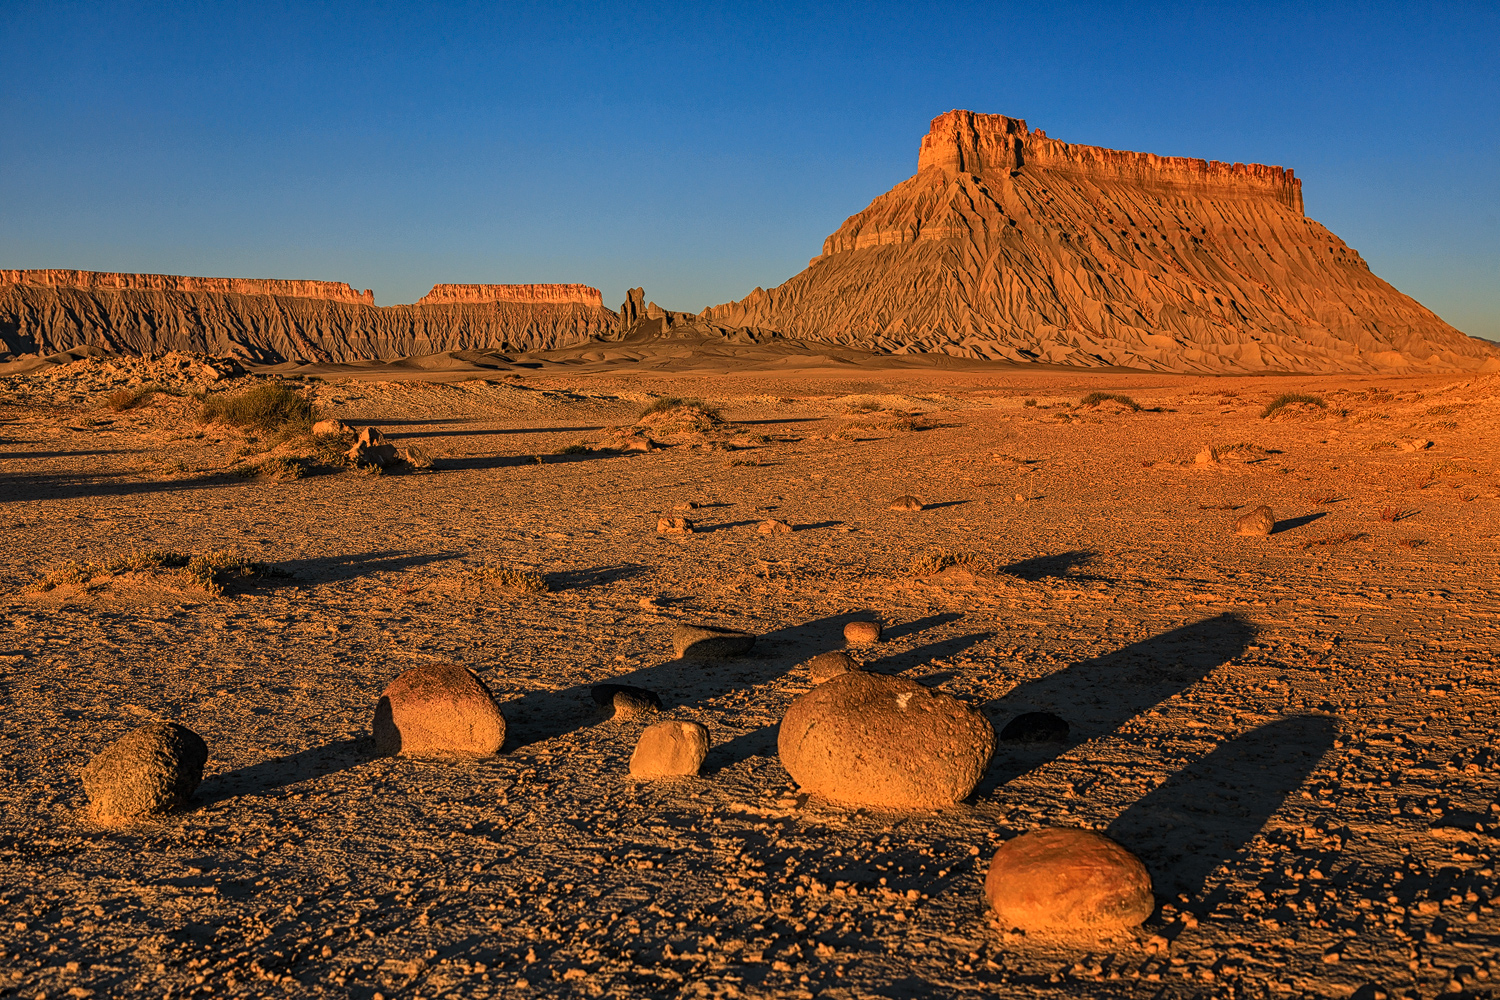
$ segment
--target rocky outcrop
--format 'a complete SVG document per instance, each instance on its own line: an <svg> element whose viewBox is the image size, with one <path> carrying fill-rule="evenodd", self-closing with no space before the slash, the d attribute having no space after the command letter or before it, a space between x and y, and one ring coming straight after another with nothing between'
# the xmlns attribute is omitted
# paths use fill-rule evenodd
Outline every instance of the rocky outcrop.
<svg viewBox="0 0 1500 1000"><path fill-rule="evenodd" d="M425 296L417 301L417 305L497 303L555 304L575 304L598 308L603 305L601 292L595 288L579 284L526 284L504 285L466 284L438 284Z"/></svg>
<svg viewBox="0 0 1500 1000"><path fill-rule="evenodd" d="M92 344L123 354L158 355L171 351L235 358L250 363L311 362L340 363L465 351L527 351L555 349L617 335L618 315L601 305L599 291L581 286L436 286L434 295L444 288L530 288L533 301L493 299L379 307L341 282L267 281L70 272L0 271L0 353L49 355ZM548 288L562 289L551 302L543 300Z"/></svg>
<svg viewBox="0 0 1500 1000"><path fill-rule="evenodd" d="M1459 332L1376 276L1356 251L1302 212L1301 182L1288 169L1119 151L1058 141L1014 118L955 110L935 119L920 148L917 174L876 199L832 234L809 268L779 286L703 312L700 322L898 353L929 352L975 358L1202 372L1438 370L1500 370L1500 347Z"/></svg>

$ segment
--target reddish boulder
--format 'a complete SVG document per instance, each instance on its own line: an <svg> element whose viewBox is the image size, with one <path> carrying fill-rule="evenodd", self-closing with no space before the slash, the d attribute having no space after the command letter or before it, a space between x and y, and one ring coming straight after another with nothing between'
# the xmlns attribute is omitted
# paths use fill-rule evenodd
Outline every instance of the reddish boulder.
<svg viewBox="0 0 1500 1000"><path fill-rule="evenodd" d="M1151 879L1141 861L1114 841L1092 831L1073 828L1048 828L1025 834L1004 843L993 858L985 883L985 895L997 918L1005 927L1066 933L1106 932L1137 927L1155 910Z"/></svg>
<svg viewBox="0 0 1500 1000"><path fill-rule="evenodd" d="M440 754L470 754L488 756L500 751L507 725L487 686L471 671L455 665L433 664L415 667L400 674L383 693L377 705L373 726L376 745L381 752L409 755Z"/></svg>

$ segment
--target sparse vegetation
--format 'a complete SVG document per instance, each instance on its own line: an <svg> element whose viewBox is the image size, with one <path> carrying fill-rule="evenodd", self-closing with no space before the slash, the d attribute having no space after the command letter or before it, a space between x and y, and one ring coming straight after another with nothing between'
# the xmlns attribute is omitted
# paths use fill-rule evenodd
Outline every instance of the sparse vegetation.
<svg viewBox="0 0 1500 1000"><path fill-rule="evenodd" d="M1318 396L1302 393L1283 393L1271 401L1262 411L1260 415L1262 419L1268 418L1290 406L1299 404L1311 406L1321 409L1327 409L1326 401Z"/></svg>
<svg viewBox="0 0 1500 1000"><path fill-rule="evenodd" d="M1382 510L1380 514L1380 520L1391 523L1397 523L1413 516L1417 513L1417 511L1394 507L1389 507Z"/></svg>
<svg viewBox="0 0 1500 1000"><path fill-rule="evenodd" d="M1133 411L1140 411L1142 407L1127 395L1095 391L1090 393L1081 399L1079 405L1083 406L1096 407L1106 402L1115 402Z"/></svg>
<svg viewBox="0 0 1500 1000"><path fill-rule="evenodd" d="M1037 399L1033 398L1028 398L1023 401L1023 407L1037 407L1038 403Z"/></svg>
<svg viewBox="0 0 1500 1000"><path fill-rule="evenodd" d="M103 563L72 561L33 583L26 590L35 593L45 593L67 585L83 585L91 589L104 585L125 574L175 569L174 575L183 583L217 597L224 595L227 583L254 578L288 578L287 574L268 565L240 557L231 550L218 550L200 554L189 554L168 550L148 550L132 553Z"/></svg>
<svg viewBox="0 0 1500 1000"><path fill-rule="evenodd" d="M309 432L317 413L315 406L307 396L280 382L262 382L237 395L211 395L204 399L199 411L199 420L204 423L220 423L237 427L272 432L278 431Z"/></svg>
<svg viewBox="0 0 1500 1000"><path fill-rule="evenodd" d="M593 450L584 444L577 443L564 446L555 453L561 455L568 455L589 454Z"/></svg>
<svg viewBox="0 0 1500 1000"><path fill-rule="evenodd" d="M1330 547L1364 539L1368 537L1366 533L1360 532L1351 532L1338 535L1309 540L1302 543L1301 548L1306 550L1318 547Z"/></svg>
<svg viewBox="0 0 1500 1000"><path fill-rule="evenodd" d="M1398 539L1395 543L1402 548L1413 549L1427 545L1426 540L1418 537Z"/></svg>
<svg viewBox="0 0 1500 1000"><path fill-rule="evenodd" d="M714 423L723 422L723 417L719 410L709 405L700 398L662 397L655 400L641 411L639 418L643 419L659 414L669 413L680 410L696 410Z"/></svg>
<svg viewBox="0 0 1500 1000"><path fill-rule="evenodd" d="M127 386L116 389L105 397L105 401L108 408L116 412L122 412L134 409L145 404L156 394L164 391L161 386L154 383L135 386Z"/></svg>
<svg viewBox="0 0 1500 1000"><path fill-rule="evenodd" d="M470 572L470 582L476 585L518 594L545 594L551 592L551 587L542 575L533 571L502 566L482 566Z"/></svg>
<svg viewBox="0 0 1500 1000"><path fill-rule="evenodd" d="M994 556L968 551L955 551L940 549L917 555L913 560L910 567L911 575L917 577L927 577L956 566L966 569L978 575L992 575L998 571L999 565Z"/></svg>

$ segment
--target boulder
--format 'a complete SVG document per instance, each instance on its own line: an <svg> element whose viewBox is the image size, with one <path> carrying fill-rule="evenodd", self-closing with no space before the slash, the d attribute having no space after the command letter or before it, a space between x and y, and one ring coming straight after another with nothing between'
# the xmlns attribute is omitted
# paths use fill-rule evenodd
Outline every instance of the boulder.
<svg viewBox="0 0 1500 1000"><path fill-rule="evenodd" d="M346 433L350 432L351 428L341 420L330 418L314 422L311 428L311 433L315 436L341 436Z"/></svg>
<svg viewBox="0 0 1500 1000"><path fill-rule="evenodd" d="M372 466L383 469L397 464L401 459L397 449L387 441L384 435L375 427L367 426L360 433L356 441L347 452L347 456L355 466Z"/></svg>
<svg viewBox="0 0 1500 1000"><path fill-rule="evenodd" d="M656 693L646 689L622 684L607 683L594 686L591 691L592 698L600 707L613 707L612 720L617 721L624 721L660 711L662 707L661 699Z"/></svg>
<svg viewBox="0 0 1500 1000"><path fill-rule="evenodd" d="M920 511L924 509L923 503L916 497L909 495L904 495L897 498L890 503L889 509L901 511Z"/></svg>
<svg viewBox="0 0 1500 1000"><path fill-rule="evenodd" d="M685 777L698 775L709 748L709 731L700 723L678 720L665 720L649 726L642 732L629 764L631 776L646 778Z"/></svg>
<svg viewBox="0 0 1500 1000"><path fill-rule="evenodd" d="M866 645L878 642L881 636L881 627L878 622L868 621L854 621L846 624L843 631L846 642L852 645Z"/></svg>
<svg viewBox="0 0 1500 1000"><path fill-rule="evenodd" d="M859 664L844 651L831 651L813 657L808 663L810 678L816 684L821 684L841 674L861 669Z"/></svg>
<svg viewBox="0 0 1500 1000"><path fill-rule="evenodd" d="M1056 743L1065 742L1069 736L1070 728L1067 722L1054 714L1045 712L1029 712L1019 716L1006 725L1000 733L1000 740L1006 742L1037 743Z"/></svg>
<svg viewBox="0 0 1500 1000"><path fill-rule="evenodd" d="M1146 920L1155 909L1151 879L1141 861L1117 843L1093 831L1071 828L1047 828L1022 835L1004 843L994 855L985 883L985 895L998 920L1008 929L1039 930L1064 933L1103 932L1132 929Z"/></svg>
<svg viewBox="0 0 1500 1000"><path fill-rule="evenodd" d="M1236 524L1237 534L1242 535L1264 537L1272 533L1275 525L1275 517L1270 507L1262 505L1237 519Z"/></svg>
<svg viewBox="0 0 1500 1000"><path fill-rule="evenodd" d="M378 701L373 725L376 747L383 753L410 755L439 754L468 754L488 756L498 752L505 738L506 722L488 687L472 671L455 665L426 664L402 672L385 690Z"/></svg>
<svg viewBox="0 0 1500 1000"><path fill-rule="evenodd" d="M968 704L904 678L849 671L829 680L793 701L780 726L778 748L782 765L803 790L845 804L902 809L940 808L966 799L982 778L995 748L995 731L986 718Z"/></svg>
<svg viewBox="0 0 1500 1000"><path fill-rule="evenodd" d="M769 535L776 534L785 534L792 533L793 529L791 525L784 521L777 519L768 519L759 524L757 530L759 534Z"/></svg>
<svg viewBox="0 0 1500 1000"><path fill-rule="evenodd" d="M170 812L185 807L201 781L208 754L205 741L190 729L171 722L155 722L137 729L113 743L94 757L81 771L82 782L95 815L103 819L120 819Z"/></svg>
<svg viewBox="0 0 1500 1000"><path fill-rule="evenodd" d="M682 517L675 517L671 518L663 517L658 519L657 532L661 534L685 534L694 532L694 525L692 521Z"/></svg>
<svg viewBox="0 0 1500 1000"><path fill-rule="evenodd" d="M678 659L720 659L745 654L753 648L756 637L752 634L737 630L708 625L678 625L673 634L673 647Z"/></svg>

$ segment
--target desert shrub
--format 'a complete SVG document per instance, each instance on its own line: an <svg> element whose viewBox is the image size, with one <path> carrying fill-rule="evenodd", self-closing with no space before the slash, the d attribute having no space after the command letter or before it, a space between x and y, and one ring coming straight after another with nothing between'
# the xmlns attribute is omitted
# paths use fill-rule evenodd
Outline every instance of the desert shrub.
<svg viewBox="0 0 1500 1000"><path fill-rule="evenodd" d="M149 401L152 396L162 391L161 387L155 384L145 384L137 386L130 386L120 387L107 395L105 401L108 408L116 412L123 412L139 407Z"/></svg>
<svg viewBox="0 0 1500 1000"><path fill-rule="evenodd" d="M1263 410L1260 415L1262 419L1270 417L1291 404L1304 404L1314 406L1321 409L1326 409L1327 405L1325 400L1318 396L1302 393L1283 393L1271 401Z"/></svg>
<svg viewBox="0 0 1500 1000"><path fill-rule="evenodd" d="M1037 399L1033 398L1028 398L1023 401L1023 407L1037 407L1038 403Z"/></svg>
<svg viewBox="0 0 1500 1000"><path fill-rule="evenodd" d="M1134 411L1138 411L1143 408L1127 395L1095 391L1088 394L1080 400L1080 405L1096 407L1105 402L1113 401Z"/></svg>
<svg viewBox="0 0 1500 1000"><path fill-rule="evenodd" d="M587 445L576 443L567 445L558 450L556 454L563 455L589 454L592 450Z"/></svg>
<svg viewBox="0 0 1500 1000"><path fill-rule="evenodd" d="M977 574L994 574L999 566L994 557L985 554L966 551L951 551L944 548L920 554L913 559L910 568L911 575L917 577L931 576L951 567L958 566Z"/></svg>
<svg viewBox="0 0 1500 1000"><path fill-rule="evenodd" d="M543 594L551 592L551 587L542 575L533 571L501 566L482 566L471 572L470 579L475 584L513 593L534 594Z"/></svg>
<svg viewBox="0 0 1500 1000"><path fill-rule="evenodd" d="M281 382L263 382L235 396L213 395L204 399L199 412L200 421L206 423L221 423L243 428L252 428L268 432L286 430L310 431L311 425L317 415L316 407L308 397Z"/></svg>
<svg viewBox="0 0 1500 1000"><path fill-rule="evenodd" d="M713 422L723 421L720 411L698 398L663 397L655 400L641 411L640 415L642 419L658 414L663 414L678 410L696 410L708 417Z"/></svg>
<svg viewBox="0 0 1500 1000"><path fill-rule="evenodd" d="M96 578L117 576L125 573L159 569L177 570L186 583L215 596L224 596L226 584L236 580L259 577L274 578L288 578L288 574L273 567L238 556L230 550L219 550L201 554L188 554L167 550L147 550L118 557L103 563L73 561L33 583L28 589L34 592L46 592L68 584L85 584Z"/></svg>

